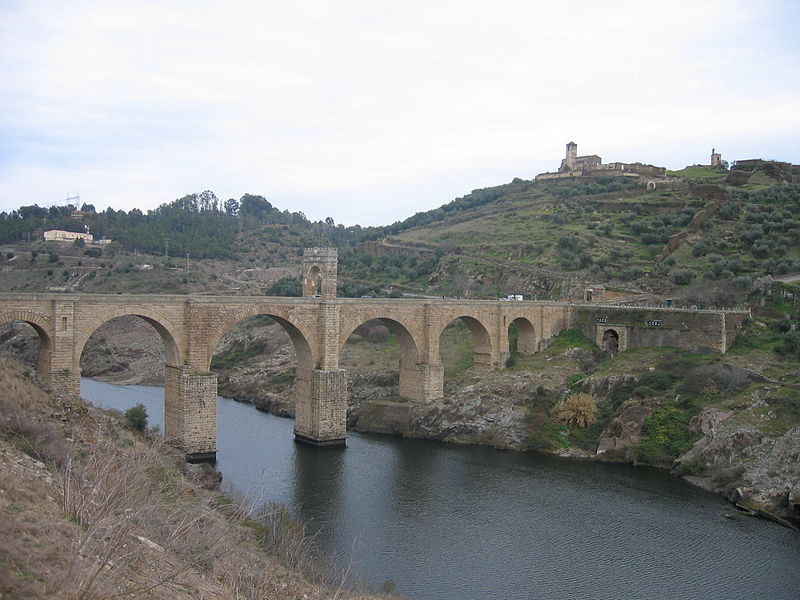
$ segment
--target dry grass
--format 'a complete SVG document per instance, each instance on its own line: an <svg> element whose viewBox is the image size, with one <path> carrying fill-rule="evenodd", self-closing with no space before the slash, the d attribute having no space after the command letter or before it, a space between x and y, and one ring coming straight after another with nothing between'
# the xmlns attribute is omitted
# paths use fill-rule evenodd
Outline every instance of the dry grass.
<svg viewBox="0 0 800 600"><path fill-rule="evenodd" d="M341 585L343 578L315 556L312 541L284 507L267 506L258 519L251 517L250 507L234 504L216 492L203 489L198 477L189 473L180 456L156 438L141 437L123 429L116 418L77 402L51 400L40 386L21 375L21 368L6 361L0 364L0 446L0 594L4 598L63 598L67 600L133 598L182 600L190 598L252 600L268 598L348 598L365 597Z"/></svg>
<svg viewBox="0 0 800 600"><path fill-rule="evenodd" d="M575 425L579 427L586 427L596 422L598 411L594 397L588 393L580 392L571 395L567 398L558 402L553 408L553 412L556 420L568 426Z"/></svg>

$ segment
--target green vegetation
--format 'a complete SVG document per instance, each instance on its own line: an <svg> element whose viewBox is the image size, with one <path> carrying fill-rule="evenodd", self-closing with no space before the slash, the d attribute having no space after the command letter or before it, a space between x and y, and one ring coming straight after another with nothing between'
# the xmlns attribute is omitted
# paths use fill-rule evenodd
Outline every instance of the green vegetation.
<svg viewBox="0 0 800 600"><path fill-rule="evenodd" d="M143 432L147 429L148 423L148 417L144 404L138 403L125 411L124 416L127 426L134 431Z"/></svg>
<svg viewBox="0 0 800 600"><path fill-rule="evenodd" d="M704 185L682 184L666 190L646 191L639 179L606 177L536 182L522 180L474 191L440 207L384 227L337 226L330 218L312 223L301 213L278 209L262 196L248 194L222 202L210 191L189 195L147 212L106 210L100 213L85 205L78 220L72 217L74 207L25 207L0 215L0 243L15 243L15 251L27 237L37 240L46 227L85 231L116 241L108 247L71 248L71 252L93 259L89 266L96 267L102 256L117 270L130 262L143 262L173 270L183 268L187 255L193 260L211 259L232 261L221 274L159 276L158 285L149 286L153 273L140 277L114 277L116 290L100 281L81 280L80 291L155 292L161 284L169 294L215 289L244 289L231 273L298 264L305 246L338 246L340 295L352 297L416 292L473 297L498 297L517 292L543 299L558 299L562 289L531 284L558 272L573 272L580 280L663 287L666 281L678 287L677 302L707 306L728 306L741 302L755 279L766 274L778 275L800 271L800 185L786 182L787 174L764 163L745 185L727 185L725 172L698 165L675 173ZM34 291L65 283L38 271L40 262L33 253L25 263L30 272L23 284L9 281L17 276L5 275L7 289ZM62 246L33 242L20 247L50 255L56 268L75 269L78 259ZM280 282L249 286L248 293L299 295L297 283ZM716 281L726 291L692 302L682 296ZM150 255L145 261L130 261L131 252ZM378 251L365 242L385 241ZM12 273L24 269L18 255Z"/></svg>
<svg viewBox="0 0 800 600"><path fill-rule="evenodd" d="M689 418L687 412L671 404L666 404L657 408L645 422L642 432L642 439L636 450L637 459L648 464L661 465L668 465L681 454L687 451L699 436L692 435L688 428Z"/></svg>
<svg viewBox="0 0 800 600"><path fill-rule="evenodd" d="M682 177L689 179L694 179L712 181L717 182L725 179L728 175L728 171L714 167L701 165L696 165L692 166L689 166L683 169L675 171L669 171L668 175Z"/></svg>
<svg viewBox="0 0 800 600"><path fill-rule="evenodd" d="M558 353L571 348L580 348L594 351L598 348L594 342L590 340L579 329L564 329L554 338L547 350L551 353Z"/></svg>
<svg viewBox="0 0 800 600"><path fill-rule="evenodd" d="M226 351L217 354L212 358L211 365L212 370L218 370L227 371L238 365L243 364L254 357L262 355L266 349L267 345L265 341L261 340L253 340L249 341L242 341L236 344Z"/></svg>

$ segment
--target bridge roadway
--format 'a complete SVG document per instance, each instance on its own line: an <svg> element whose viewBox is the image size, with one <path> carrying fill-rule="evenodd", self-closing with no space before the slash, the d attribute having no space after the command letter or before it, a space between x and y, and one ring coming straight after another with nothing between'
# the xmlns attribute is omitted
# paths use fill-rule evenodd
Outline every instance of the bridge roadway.
<svg viewBox="0 0 800 600"><path fill-rule="evenodd" d="M119 316L136 315L151 324L161 336L166 350L165 379L165 436L184 449L189 459L207 459L216 453L216 413L217 377L209 370L216 346L225 333L243 319L257 315L269 315L286 330L294 346L297 361L295 387L296 407L295 436L300 440L320 445L343 444L346 436L347 372L339 367L341 346L359 325L377 318L397 337L401 352L399 389L401 396L423 404L443 396L443 370L439 350L440 334L449 323L459 318L468 326L474 338L474 363L488 369L502 369L509 354L509 327L515 324L518 334L517 351L529 353L538 351L544 342L566 328L576 327L610 352L645 346L671 346L726 352L748 312L626 307L597 304L578 304L562 302L429 299L336 299L329 290L323 297L308 293L303 298L163 295L45 294L0 294L0 325L15 321L29 323L41 339L37 373L56 394L78 395L80 391L80 356L91 335L104 323Z"/></svg>

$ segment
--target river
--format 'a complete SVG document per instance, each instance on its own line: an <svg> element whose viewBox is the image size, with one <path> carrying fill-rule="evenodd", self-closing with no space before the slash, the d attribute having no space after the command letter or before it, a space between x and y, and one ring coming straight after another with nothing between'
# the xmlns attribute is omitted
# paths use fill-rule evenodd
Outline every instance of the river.
<svg viewBox="0 0 800 600"><path fill-rule="evenodd" d="M800 597L800 536L774 523L737 515L724 500L656 469L601 463L373 435L349 433L347 448L313 448L293 443L293 421L257 411L253 406L219 398L217 467L223 474L223 489L256 501L274 501L284 504L316 534L320 548L375 588L390 579L400 593L413 600L650 599L793 599ZM123 410L139 402L146 406L151 426L163 421L163 388L142 386L118 386L82 379L82 396L98 406Z"/></svg>

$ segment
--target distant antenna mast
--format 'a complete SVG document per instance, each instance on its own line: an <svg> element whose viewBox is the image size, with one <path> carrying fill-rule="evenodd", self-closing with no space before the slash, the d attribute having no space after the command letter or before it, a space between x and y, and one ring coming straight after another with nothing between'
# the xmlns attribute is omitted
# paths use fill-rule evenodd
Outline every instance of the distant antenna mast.
<svg viewBox="0 0 800 600"><path fill-rule="evenodd" d="M72 200L76 201L75 205L76 209L80 209L80 196L78 191L75 196L70 196L68 192L66 199L63 201L68 204L72 204Z"/></svg>

